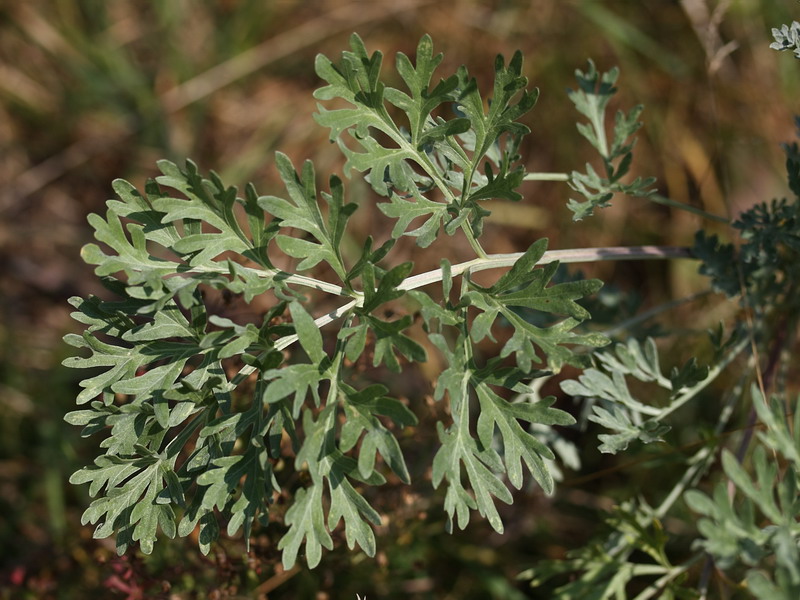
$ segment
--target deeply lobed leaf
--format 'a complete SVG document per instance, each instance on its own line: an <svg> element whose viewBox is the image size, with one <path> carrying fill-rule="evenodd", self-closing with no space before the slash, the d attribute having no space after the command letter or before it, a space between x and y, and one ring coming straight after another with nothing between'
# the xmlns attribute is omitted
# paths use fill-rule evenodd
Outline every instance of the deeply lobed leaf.
<svg viewBox="0 0 800 600"><path fill-rule="evenodd" d="M329 110L320 105L316 120L331 130L331 141L336 140L347 159L345 170L355 169L365 173L374 190L390 201L379 206L386 215L398 219L392 235L412 235L422 247L430 246L444 223L450 236L465 223L479 233L481 220L487 213L476 201L494 198L521 199L516 189L525 175L516 152L519 139L530 130L518 120L536 104L538 92L526 92L527 80L522 74L522 56L518 51L507 66L500 56L495 63L495 85L487 113L475 81L464 68L433 86L433 75L442 57L434 54L430 37L424 35L417 48L415 64L403 53L397 54L396 67L407 88L407 92L384 86L378 78L382 62L382 53L368 54L362 40L355 33L351 38L351 52L343 52L338 66L322 55L316 59L317 74L328 83L314 93L319 100L345 99L353 108ZM401 127L392 118L387 104L403 111L406 123ZM345 141L345 132L364 152L353 150ZM456 116L446 119L441 108L450 105ZM422 218L422 223L410 231L411 222ZM508 136L505 148L500 141Z"/></svg>
<svg viewBox="0 0 800 600"><path fill-rule="evenodd" d="M521 378L542 375L531 366L544 362L553 373L566 364L584 364L569 346L606 344L604 336L573 331L590 315L578 301L600 288L596 280L552 284L556 264L538 268L547 240L536 242L494 286L482 288L465 275L460 296L453 301L453 273L448 260L441 261L442 301L416 287L410 262L381 267L395 240L374 249L372 237L356 244L356 257L342 250L351 246L346 226L357 205L346 202L341 179L330 177L328 192L318 191L314 167L308 160L298 171L288 157L277 152L275 162L286 191L285 197L259 195L248 185L242 199L213 173L204 178L191 161L182 169L167 161L158 163L162 174L139 191L125 181L114 182L119 199L109 201L106 216L90 216L99 244L89 244L82 253L119 301L73 299L76 319L87 327L83 336L69 335L66 341L85 353L64 362L69 366L98 369L83 385L77 401L85 407L66 416L87 435L111 429L95 466L75 473L73 483L90 483L90 494L98 496L83 517L99 524L96 536L116 535L120 552L137 543L149 553L160 529L166 536L197 534L201 550L207 554L224 525L229 536L241 530L248 541L257 523L267 525L276 495L289 498L285 534L278 544L287 570L303 552L310 567L320 563L322 548L332 548L332 532L342 524L348 545L375 555L374 527L382 522L366 490L385 483L389 472L407 484L411 477L395 430L418 423L413 411L360 371L369 353L373 366L400 372L403 360L422 363L427 357L425 334L448 362L433 396L448 399L453 423L438 425L441 445L432 462L433 484L446 486L445 508L452 524L464 527L476 509L500 532L504 528L494 501L512 502L505 478L519 490L525 467L546 492L552 491L551 451L530 429L572 424L572 418L546 401L508 402L502 389L523 393ZM481 260L487 260L478 240L489 199L520 200L524 171L517 148L528 127L519 121L535 106L538 91L528 92L520 52L507 63L498 56L491 98L484 99L465 68L436 83L433 76L441 60L427 35L419 42L415 61L399 53L395 64L406 89L387 88L380 80L381 53L369 54L356 34L338 66L319 56L316 71L328 84L314 94L319 100L344 99L352 108L319 111L317 121L328 127L347 158L346 168L364 172L372 187L389 200L380 206L385 215L397 219L392 236L410 235L423 247L432 244L442 227L449 236L461 230ZM496 357L480 365L472 345L491 335L497 320L512 326L513 332ZM260 323L226 309L232 296L273 301ZM298 286L347 298L347 302L320 316L312 314L316 298L301 297ZM338 284L276 269L270 255L277 252L300 271L334 272ZM425 325L418 329L405 301L417 301ZM344 322L337 335L326 338L320 328L341 318ZM617 121L620 132L632 129L635 116ZM274 464L294 464L286 482ZM355 371L365 382L357 387L346 379ZM533 325L531 312L554 324ZM630 147L614 146L613 153L624 154ZM513 355L516 368L502 362ZM295 341L302 351L287 351Z"/></svg>

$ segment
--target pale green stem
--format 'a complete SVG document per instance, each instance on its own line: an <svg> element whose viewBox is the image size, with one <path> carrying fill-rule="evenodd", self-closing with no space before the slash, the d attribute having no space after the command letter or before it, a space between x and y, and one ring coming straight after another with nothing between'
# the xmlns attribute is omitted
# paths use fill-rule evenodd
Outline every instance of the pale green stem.
<svg viewBox="0 0 800 600"><path fill-rule="evenodd" d="M300 285L341 296L346 296L353 295L340 286L309 277L294 274L290 274L282 280L288 283Z"/></svg>
<svg viewBox="0 0 800 600"><path fill-rule="evenodd" d="M417 156L416 162L420 165L433 180L439 189L447 200L450 205L456 203L456 197L439 174L436 168L431 162L426 155L415 151L415 149L403 139L395 139L399 144L408 151L416 152ZM482 247L475 234L469 221L465 221L461 227L471 247L478 257L483 258L488 257L485 251ZM470 181L472 177L470 174Z"/></svg>
<svg viewBox="0 0 800 600"><path fill-rule="evenodd" d="M231 380L229 385L231 390L237 386L242 382L250 375L257 370L257 366L245 365L239 371L235 377Z"/></svg>
<svg viewBox="0 0 800 600"><path fill-rule="evenodd" d="M435 166L425 154L417 150L415 146L409 143L399 132L390 119L386 123L394 132L391 136L401 149L415 156L415 160L426 173L430 176L449 204L454 204L456 201L456 197L441 176ZM471 247L478 257L486 259L487 255L479 242L468 220L461 227ZM467 188L472 178L475 168L474 165L466 184Z"/></svg>
<svg viewBox="0 0 800 600"><path fill-rule="evenodd" d="M302 275L286 273L278 270L258 269L249 267L245 267L240 265L238 269L254 274L259 277L264 278L272 278L277 279L286 283L304 286L340 296L352 296L353 294L342 287L341 286ZM224 263L218 263L220 267L198 266L186 271L178 273L178 275L190 275L194 273L210 273L229 274L230 272Z"/></svg>
<svg viewBox="0 0 800 600"><path fill-rule="evenodd" d="M662 520L676 501L683 496L687 488L694 483L696 479L707 466L707 461L714 455L714 449L709 446L705 446L691 458L689 468L686 470L678 483L656 509L643 518L637 519L640 527L646 527L651 519ZM661 578L636 598L635 600L645 600L654 594L649 591L658 592L665 583L688 568L703 557L703 554L698 554L682 566L671 569ZM724 430L736 404L737 394L733 392L721 413L714 432L718 435ZM624 536L619 535L617 544L609 552L610 556L617 556L624 552L631 550L631 542L626 540ZM740 345L724 358L721 364L726 365L744 348ZM706 385L708 380L703 380L701 389ZM736 387L741 388L741 383Z"/></svg>
<svg viewBox="0 0 800 600"><path fill-rule="evenodd" d="M590 248L546 251L536 265L541 265L558 261L562 263L596 262L608 260L643 260L681 258L692 258L690 249L681 247L640 246L630 247ZM473 272L497 268L511 267L524 253L489 255L485 258L478 258L451 266L451 275L455 277L469 270ZM441 280L443 276L442 268L407 278L398 286L397 290L412 290ZM316 327L321 328L349 313L352 309L363 304L363 295L359 294L355 299L316 319ZM347 295L343 288L301 276L289 275L285 281L326 291L330 288L337 288L332 293ZM275 344L276 350L283 350L297 341L299 336L293 334L278 339ZM255 371L254 367L244 366L233 380L238 383Z"/></svg>
<svg viewBox="0 0 800 600"><path fill-rule="evenodd" d="M363 304L364 297L361 293L357 298L320 317L314 320L317 327L321 328L329 323L342 317L348 313L354 308ZM239 370L236 376L232 379L231 383L234 387L246 379L251 374L256 371L257 367L246 365ZM296 334L291 334L278 339L275 343L275 349L281 351L296 342L300 337Z"/></svg>
<svg viewBox="0 0 800 600"><path fill-rule="evenodd" d="M436 168L425 154L418 152L414 146L410 144L398 133L393 138L400 147L410 153L416 155L415 160L433 180L450 205L456 203L456 197L445 182L441 177ZM469 222L467 220L461 227L471 247L478 257L482 258L486 258L487 254L480 244L475 235Z"/></svg>
<svg viewBox="0 0 800 600"><path fill-rule="evenodd" d="M628 247L589 248L546 251L536 265L542 265L558 261L562 263L573 263L630 260L653 260L660 259L693 258L690 249L683 247L636 246ZM524 253L491 254L484 258L478 258L451 266L451 273L453 277L463 274L467 270L474 272L491 269L508 267L512 266L522 257ZM397 287L401 290L411 290L442 280L442 273L441 268L410 277L405 280Z"/></svg>
<svg viewBox="0 0 800 600"><path fill-rule="evenodd" d="M663 587L670 581L685 573L695 561L699 560L699 556L693 558L684 565L673 567L668 569L664 567L660 567L663 571L664 575L654 582L646 589L634 598L634 600L647 600L664 591ZM651 574L657 574L656 571Z"/></svg>
<svg viewBox="0 0 800 600"><path fill-rule="evenodd" d="M679 482L657 508L649 514L637 520L641 527L646 527L651 519L662 520L675 502L682 497L685 491L696 479L707 466L707 462L713 455L714 449L707 445L692 457L689 468L685 471ZM721 412L714 432L718 435L724 430L737 403L737 392L730 395L729 400ZM609 552L610 556L617 556L626 551L630 551L631 542L621 535L617 533L617 544ZM688 561L683 567L687 567L700 559L704 555L700 554ZM731 355L737 355L738 353L735 348ZM741 389L741 383L736 387Z"/></svg>
<svg viewBox="0 0 800 600"><path fill-rule="evenodd" d="M691 458L696 463L686 471L679 482L662 502L660 506L654 511L654 517L658 519L662 519L675 502L683 495L687 487L693 483L698 473L706 467L705 462L713 452L712 447L706 447Z"/></svg>
<svg viewBox="0 0 800 600"><path fill-rule="evenodd" d="M475 235L471 225L467 220L461 226L470 245L480 259L487 259L488 256Z"/></svg>
<svg viewBox="0 0 800 600"><path fill-rule="evenodd" d="M631 569L632 576L642 576L663 574L672 571L670 568L654 564L634 564Z"/></svg>
<svg viewBox="0 0 800 600"><path fill-rule="evenodd" d="M566 173L529 173L524 176L523 180L528 181L553 181L566 182L570 180L570 175Z"/></svg>
<svg viewBox="0 0 800 600"><path fill-rule="evenodd" d="M363 304L363 295L314 320L317 328L321 328L330 323L342 317L348 313L354 308ZM276 350L282 350L289 346L298 340L298 337L295 333L281 338L276 341L275 346Z"/></svg>
<svg viewBox="0 0 800 600"><path fill-rule="evenodd" d="M455 203L456 197L442 179L436 168L425 154L419 151L410 143L403 136L390 119L387 123L394 131L394 133L388 133L400 148L410 154L415 156L414 161L430 176L449 203Z"/></svg>
<svg viewBox="0 0 800 600"><path fill-rule="evenodd" d="M546 251L536 265L541 265L559 261L563 263L597 262L607 260L636 260L682 258L693 258L688 248L649 246L640 246L636 247L622 247L592 248ZM497 268L511 267L524 253L489 255L485 258L478 258L451 266L451 275L455 277L469 270L473 272ZM396 288L400 290L412 290L441 280L443 276L442 268L407 278ZM363 296L360 295L353 300L324 315L315 319L316 327L321 328L345 315L351 310L363 303ZM275 348L281 351L299 339L295 334L278 339Z"/></svg>

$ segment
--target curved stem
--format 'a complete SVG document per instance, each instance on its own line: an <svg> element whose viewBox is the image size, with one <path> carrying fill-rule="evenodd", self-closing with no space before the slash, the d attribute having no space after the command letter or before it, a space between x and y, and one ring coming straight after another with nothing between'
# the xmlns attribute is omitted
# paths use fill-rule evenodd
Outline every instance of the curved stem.
<svg viewBox="0 0 800 600"><path fill-rule="evenodd" d="M630 260L650 260L682 258L687 259L695 258L688 247L651 246L589 248L546 251L537 265L541 265L558 261L562 263L573 263ZM496 268L511 267L524 253L511 253L509 254L494 254L451 266L451 276L457 276L468 270L474 272ZM442 276L441 268L410 277L405 280L397 287L401 290L409 290L418 288L441 280Z"/></svg>
<svg viewBox="0 0 800 600"><path fill-rule="evenodd" d="M683 258L693 258L689 248L680 247L637 246L627 247L589 248L564 250L554 250L545 252L537 265L541 265L559 261L563 263L597 262L607 260L645 260ZM473 272L497 268L510 267L524 254L522 253L488 255L484 258L478 258L451 266L450 271L452 276L458 276L469 270ZM397 286L397 290L410 290L419 288L442 280L443 272L441 268L407 278ZM359 294L356 298L330 312L315 319L316 327L321 328L345 315L363 303L363 296ZM277 350L282 350L293 344L298 339L297 335L288 335L277 340L275 346Z"/></svg>
<svg viewBox="0 0 800 600"><path fill-rule="evenodd" d="M350 296L351 294L343 288L341 286L301 275L289 274L283 281L290 283L323 291L340 296Z"/></svg>
<svg viewBox="0 0 800 600"><path fill-rule="evenodd" d="M488 256L475 235L472 227L469 221L465 221L461 226L470 245L480 259L488 259Z"/></svg>
<svg viewBox="0 0 800 600"><path fill-rule="evenodd" d="M302 286L315 289L340 296L352 296L353 294L342 287L342 286L302 275L288 273L278 270L257 269L238 265L239 269L263 278L272 278L277 279L283 282ZM220 268L214 268L207 266L200 266L178 273L180 275L190 275L193 273L212 273L229 274L230 271L224 263L218 263Z"/></svg>
<svg viewBox="0 0 800 600"><path fill-rule="evenodd" d="M314 322L317 327L320 328L346 315L349 311L363 303L363 295L316 319ZM282 350L294 343L299 339L297 334L292 334L281 338L276 341L275 346L276 350Z"/></svg>

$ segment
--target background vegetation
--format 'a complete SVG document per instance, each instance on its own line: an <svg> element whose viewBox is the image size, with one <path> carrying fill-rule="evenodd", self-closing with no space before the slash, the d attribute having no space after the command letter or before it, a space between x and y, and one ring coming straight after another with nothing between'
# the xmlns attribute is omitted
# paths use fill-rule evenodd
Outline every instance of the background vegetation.
<svg viewBox="0 0 800 600"><path fill-rule="evenodd" d="M581 472L568 471L552 499L531 490L504 512L507 533L501 537L480 521L451 537L443 533L444 513L425 472L412 472L414 487L388 492L379 505L394 518L378 531L380 552L376 561L342 548L326 555L317 571L281 571L275 540L265 531L248 556L240 539L225 540L210 557L201 557L193 540L162 543L152 556L116 558L112 540L96 541L78 521L88 500L85 490L67 485L68 475L91 459L96 439L83 440L61 417L72 408L80 374L59 366L69 351L60 338L75 329L65 298L99 292L92 270L79 259L79 248L92 237L85 215L102 210L113 178L124 177L138 186L155 173L155 159L192 157L204 169L215 169L230 183L254 182L262 193L279 187L271 155L279 148L296 162L311 157L322 175L340 169L340 151L327 142L327 131L312 122L315 53L336 57L356 30L371 49L411 54L426 31L445 55L444 73L463 63L486 85L490 81L494 54L523 50L526 74L543 93L527 121L533 130L522 150L531 171L570 171L591 154L574 127L575 115L564 89L573 85L573 72L591 56L601 69L621 66L619 105L646 104L636 158L637 174L657 176L662 194L731 217L754 203L786 194L781 143L790 140L799 82L795 63L769 50L770 28L797 18L797 4L770 0L646 2L635 0L429 1L249 0L150 2L127 0L32 0L0 7L0 447L0 598L151 597L178 598L356 598L524 598L532 595L514 576L543 558L556 558L586 541L618 498L644 491L653 495L670 464L649 462L646 448L622 478L617 464L588 444ZM561 184L529 183L524 203L495 207L483 243L492 252L520 251L538 237L549 236L551 248L642 244L691 244L696 217L624 198L581 227L573 228L565 204L569 190ZM593 266L591 274L615 283L640 309L708 287L689 261L668 264L605 264ZM659 329L712 326L722 315L697 301L661 319ZM407 383L404 394L424 409L434 367ZM400 241L418 271L438 266L436 259L417 257L413 242ZM371 198L368 187L356 180L348 185L352 200ZM354 216L361 229L378 237L367 209ZM422 415L415 437L433 436Z"/></svg>

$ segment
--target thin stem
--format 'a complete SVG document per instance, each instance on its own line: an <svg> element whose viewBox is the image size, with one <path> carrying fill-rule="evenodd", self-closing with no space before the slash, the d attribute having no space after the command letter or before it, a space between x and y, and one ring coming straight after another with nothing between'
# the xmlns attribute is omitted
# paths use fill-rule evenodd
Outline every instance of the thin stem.
<svg viewBox="0 0 800 600"><path fill-rule="evenodd" d="M716 452L716 448L710 445L705 445L693 456L687 462L689 466L676 486L653 512L653 516L657 519L663 519L673 505L683 494L690 485L694 485L696 481L708 467L710 461ZM728 393L727 401L722 410L714 430L715 438L723 433L733 413L742 392L742 380Z"/></svg>
<svg viewBox="0 0 800 600"><path fill-rule="evenodd" d="M670 581L685 573L700 557L694 557L685 564L680 566L673 567L665 570L664 575L654 582L645 590L634 598L634 600L647 600L662 592L665 585ZM654 572L653 574L658 574Z"/></svg>
<svg viewBox="0 0 800 600"><path fill-rule="evenodd" d="M714 380L749 344L750 340L745 337L736 344L717 364L710 368L706 377L695 385L683 390L671 404L667 408L654 418L654 421L660 421L678 409L695 396Z"/></svg>
<svg viewBox="0 0 800 600"><path fill-rule="evenodd" d="M673 570L662 565L650 564L634 564L631 568L631 574L634 576L638 576L657 575L671 572Z"/></svg>
<svg viewBox="0 0 800 600"><path fill-rule="evenodd" d="M661 304L628 319L602 332L605 336L609 337L621 331L627 330L636 325L673 308L693 301L708 295L712 293L711 289L706 291L698 292L689 296Z"/></svg>
<svg viewBox="0 0 800 600"><path fill-rule="evenodd" d="M679 482L662 502L660 506L655 510L653 514L656 519L662 519L677 500L682 497L689 485L693 485L695 479L707 466L707 460L712 457L715 450L707 445L692 457L693 464L684 474Z"/></svg>
<svg viewBox="0 0 800 600"><path fill-rule="evenodd" d="M754 352L757 382L761 394L765 402L769 402L769 396L773 386L774 376L787 341L787 332L791 330L787 323L788 319L782 316L774 330L775 332L767 363L762 374L758 360L756 343L754 337L754 328L750 327L750 334L749 338ZM738 463L743 464L747 450L751 442L755 426L758 420L755 405L755 400L751 395L751 405L746 429L735 455ZM732 501L735 494L735 485L730 479L728 485L728 494Z"/></svg>
<svg viewBox="0 0 800 600"><path fill-rule="evenodd" d="M680 258L689 259L693 258L689 248L677 247L638 246L634 247L622 247L590 248L546 251L536 265L542 265L558 261L565 263L596 262L607 260L647 260ZM453 277L460 275L469 270L473 272L497 268L510 267L524 254L522 253L488 255L484 258L478 258L451 266L450 270ZM442 268L407 278L396 288L399 290L413 290L442 280L443 273ZM345 315L354 308L363 304L363 295L359 294L356 298L330 312L315 319L316 327L321 328ZM275 346L279 350L283 350L298 340L297 335L288 335L277 340Z"/></svg>
<svg viewBox="0 0 800 600"><path fill-rule="evenodd" d="M469 384L471 376L471 372L467 368L461 378L461 392L458 398L458 402L454 404L455 397L450 393L450 411L458 413L457 419L454 415L454 421L458 421L458 429L457 434L459 438L470 437L469 428L470 418L470 403ZM460 328L462 333L461 342L463 346L465 361L470 361L473 355L473 351L466 325L466 319L463 319Z"/></svg>
<svg viewBox="0 0 800 600"><path fill-rule="evenodd" d="M648 195L647 199L659 204L668 206L696 214L710 220L726 224L730 224L730 220L728 218L713 214L696 207L662 196L658 194Z"/></svg>
<svg viewBox="0 0 800 600"><path fill-rule="evenodd" d="M689 259L694 258L689 248L681 247L650 246L589 248L546 251L537 265L542 265L558 261L565 264L575 263L629 260L649 260L682 258ZM495 254L451 266L451 275L455 277L469 270L473 272L498 268L510 267L522 257L524 253L511 253L509 254ZM441 268L410 277L405 280L397 287L401 290L409 290L418 288L441 280L442 276Z"/></svg>
<svg viewBox="0 0 800 600"><path fill-rule="evenodd" d="M288 273L278 270L257 269L250 267L246 267L239 265L239 269L255 275L262 278L273 278L286 283L304 286L340 296L352 296L353 294L342 287L335 284L319 280L306 276ZM177 273L179 275L191 275L194 273L211 273L228 274L231 272L224 263L219 263L219 268L211 267L207 265L195 267L189 270Z"/></svg>
<svg viewBox="0 0 800 600"><path fill-rule="evenodd" d="M566 182L570 180L570 175L566 173L559 173L552 172L548 173L529 173L524 176L523 181L553 181Z"/></svg>
<svg viewBox="0 0 800 600"><path fill-rule="evenodd" d="M287 283L296 284L341 296L349 296L353 295L340 286L335 284L330 283L305 276L293 274L289 274L288 276L281 279Z"/></svg>
<svg viewBox="0 0 800 600"><path fill-rule="evenodd" d="M341 306L330 312L317 318L314 322L317 327L321 328L330 323L342 317L354 308L363 304L364 296L360 296L346 304ZM276 341L275 346L276 350L282 350L294 343L299 339L295 333L281 338Z"/></svg>
<svg viewBox="0 0 800 600"><path fill-rule="evenodd" d="M472 227L468 220L462 224L462 229L470 245L480 259L488 259L488 256L475 235Z"/></svg>
<svg viewBox="0 0 800 600"><path fill-rule="evenodd" d="M345 315L355 307L363 303L363 294L348 303L314 320L317 327L320 328ZM232 388L236 386L247 378L251 374L256 371L257 367L249 365L245 365L239 371L236 376L232 379L230 384ZM275 343L275 349L281 351L296 342L300 337L296 334L280 337Z"/></svg>
<svg viewBox="0 0 800 600"><path fill-rule="evenodd" d="M400 148L409 153L415 155L414 160L431 178L447 200L448 204L453 204L456 200L455 196L441 176L435 166L428 157L424 153L420 152L401 135L398 130L398 135L393 138Z"/></svg>

